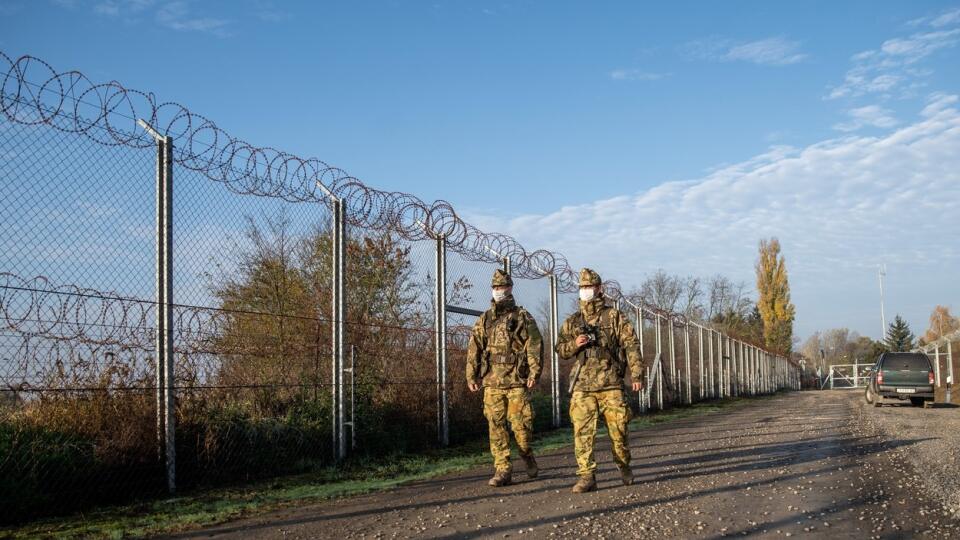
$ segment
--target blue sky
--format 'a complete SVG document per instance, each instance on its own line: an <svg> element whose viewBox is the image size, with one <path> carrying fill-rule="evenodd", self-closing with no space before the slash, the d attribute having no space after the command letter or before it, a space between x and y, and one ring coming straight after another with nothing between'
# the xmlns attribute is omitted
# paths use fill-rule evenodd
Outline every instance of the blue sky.
<svg viewBox="0 0 960 540"><path fill-rule="evenodd" d="M529 248L547 247L563 251L574 265L590 264L630 286L658 267L682 274L723 273L750 283L757 239L773 233L781 237L792 273L798 333L844 325L868 335L878 335L876 264L888 263L888 313L903 312L918 331L936 302L959 308L955 232L960 226L955 94L960 92L960 2L672 2L668 4L557 2L343 2L337 3L0 0L0 46L8 55L33 54L61 69L79 68L94 80L118 80L204 114L235 136L334 164L378 188L411 192L426 200L447 199L476 225L513 234Z"/></svg>

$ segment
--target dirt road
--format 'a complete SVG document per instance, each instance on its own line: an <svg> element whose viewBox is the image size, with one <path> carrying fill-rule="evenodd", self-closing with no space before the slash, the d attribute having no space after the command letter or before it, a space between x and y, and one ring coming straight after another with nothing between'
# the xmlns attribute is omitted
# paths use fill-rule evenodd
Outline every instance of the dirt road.
<svg viewBox="0 0 960 540"><path fill-rule="evenodd" d="M190 537L307 538L483 537L710 538L729 536L863 538L958 537L960 525L928 491L904 454L937 435L886 435L860 419L859 393L837 391L794 393L757 401L731 411L687 419L637 432L631 437L637 483L630 487L621 486L605 440L599 449L599 491L581 496L570 493L575 466L571 450L559 451L540 457L541 478L528 481L521 472L515 485L497 490L486 486L489 470L477 470L409 485L390 491L283 511L185 535Z"/></svg>

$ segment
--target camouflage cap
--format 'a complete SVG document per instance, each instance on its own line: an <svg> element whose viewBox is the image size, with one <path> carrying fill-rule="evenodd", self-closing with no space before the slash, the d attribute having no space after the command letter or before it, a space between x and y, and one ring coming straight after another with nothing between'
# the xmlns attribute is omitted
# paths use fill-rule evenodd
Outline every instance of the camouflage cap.
<svg viewBox="0 0 960 540"><path fill-rule="evenodd" d="M598 286L602 284L599 274L590 268L583 268L580 273L579 278L579 287Z"/></svg>
<svg viewBox="0 0 960 540"><path fill-rule="evenodd" d="M493 275L491 287L513 286L513 282L511 276L505 272L501 269L497 269Z"/></svg>

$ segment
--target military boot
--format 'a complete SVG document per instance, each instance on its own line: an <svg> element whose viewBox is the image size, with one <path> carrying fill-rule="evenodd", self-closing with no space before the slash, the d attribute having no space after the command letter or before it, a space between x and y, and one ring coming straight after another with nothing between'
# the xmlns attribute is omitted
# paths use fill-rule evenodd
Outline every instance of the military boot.
<svg viewBox="0 0 960 540"><path fill-rule="evenodd" d="M521 456L526 466L526 473L529 478L533 479L537 477L539 472L538 466L533 454L526 456Z"/></svg>
<svg viewBox="0 0 960 540"><path fill-rule="evenodd" d="M622 467L618 467L622 478L623 485L628 486L632 485L633 481L633 474L631 469L629 465L627 465Z"/></svg>
<svg viewBox="0 0 960 540"><path fill-rule="evenodd" d="M574 493L585 493L596 489L595 475L591 473L586 475L580 476L578 482L573 486L572 491Z"/></svg>
<svg viewBox="0 0 960 540"><path fill-rule="evenodd" d="M511 471L503 470L501 471L496 471L493 477L488 481L488 485L494 487L498 487L510 485L512 482L512 476Z"/></svg>

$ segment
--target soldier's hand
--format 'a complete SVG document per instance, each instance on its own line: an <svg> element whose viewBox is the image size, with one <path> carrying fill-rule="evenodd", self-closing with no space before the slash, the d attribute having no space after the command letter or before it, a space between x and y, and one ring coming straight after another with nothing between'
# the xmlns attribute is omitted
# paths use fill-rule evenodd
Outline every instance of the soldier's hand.
<svg viewBox="0 0 960 540"><path fill-rule="evenodd" d="M635 381L632 384L632 388L633 392L638 392L641 390L642 386L641 382Z"/></svg>
<svg viewBox="0 0 960 540"><path fill-rule="evenodd" d="M468 384L468 388L471 392L475 392L479 390L479 385L476 383L471 383L473 382L469 383Z"/></svg>
<svg viewBox="0 0 960 540"><path fill-rule="evenodd" d="M530 379L529 377L526 384L527 388L532 388L536 385L536 381L535 379L531 377Z"/></svg>
<svg viewBox="0 0 960 540"><path fill-rule="evenodd" d="M587 335L581 334L576 337L576 346L581 347L589 342L589 338Z"/></svg>

